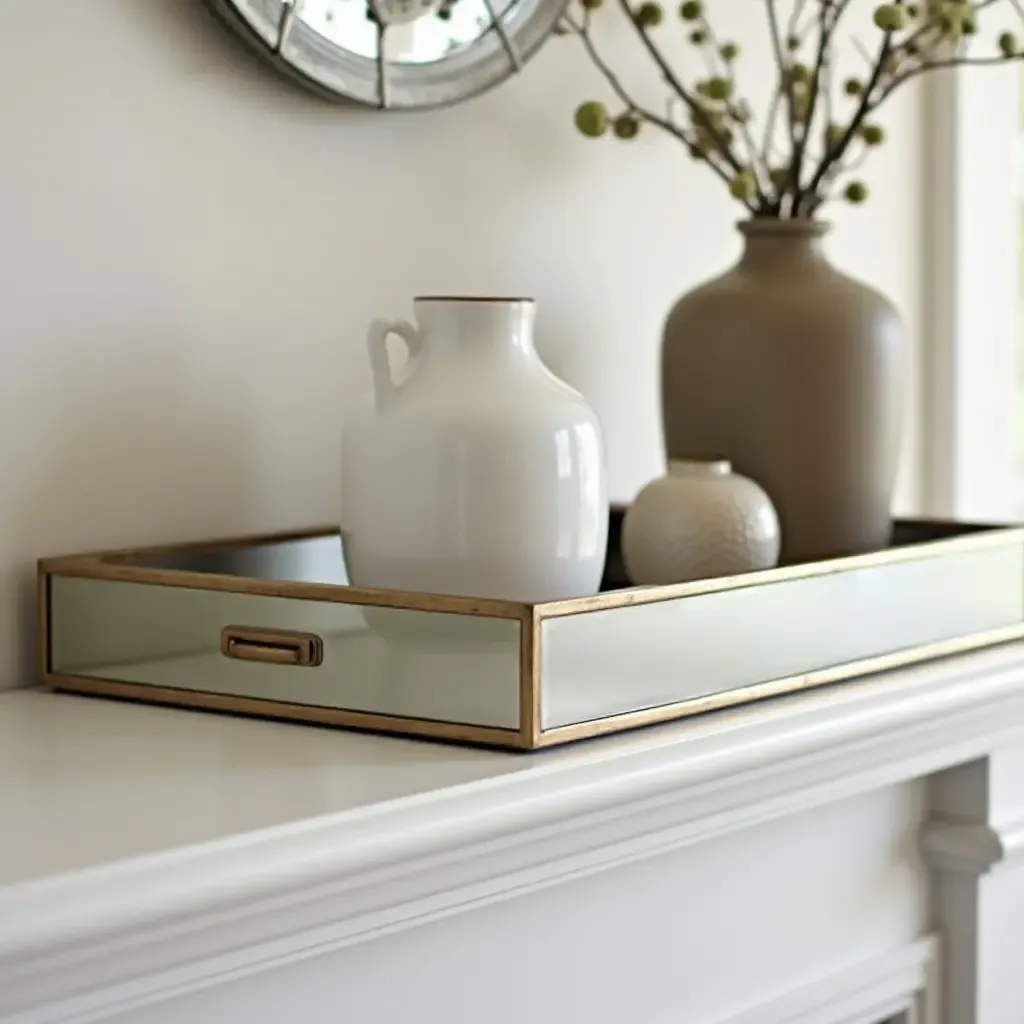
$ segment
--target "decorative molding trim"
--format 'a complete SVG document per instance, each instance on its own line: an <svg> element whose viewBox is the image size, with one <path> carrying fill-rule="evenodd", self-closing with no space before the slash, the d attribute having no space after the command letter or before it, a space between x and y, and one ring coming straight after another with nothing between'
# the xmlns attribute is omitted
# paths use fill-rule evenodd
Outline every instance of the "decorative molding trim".
<svg viewBox="0 0 1024 1024"><path fill-rule="evenodd" d="M889 673L881 677L539 756L536 765L504 776L297 824L13 887L0 896L0 1018L9 1024L66 1024L97 1019L597 872L976 759L1024 733L1024 646L1018 644Z"/></svg>
<svg viewBox="0 0 1024 1024"><path fill-rule="evenodd" d="M938 938L932 936L834 973L711 1024L872 1024L911 1011L914 1024L939 1024L937 1013L939 946Z"/></svg>
<svg viewBox="0 0 1024 1024"><path fill-rule="evenodd" d="M921 847L926 863L939 870L980 876L996 868L1002 868L1015 865L1024 855L1024 821L1013 822L1003 826L995 827L979 823L969 823L934 819L926 822L921 835Z"/></svg>

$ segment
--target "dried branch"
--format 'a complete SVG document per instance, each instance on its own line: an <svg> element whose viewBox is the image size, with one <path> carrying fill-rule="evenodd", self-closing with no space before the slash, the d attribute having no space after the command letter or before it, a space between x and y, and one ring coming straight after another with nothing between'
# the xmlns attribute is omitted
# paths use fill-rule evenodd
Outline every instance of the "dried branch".
<svg viewBox="0 0 1024 1024"><path fill-rule="evenodd" d="M795 84L788 71L792 64L791 60L787 62L780 59L778 63L780 76L786 79L788 107L788 121L791 149L795 150L797 141L797 130L798 120L796 116L795 89ZM795 0L787 30L787 42L796 35L797 26L805 5L806 0Z"/></svg>
<svg viewBox="0 0 1024 1024"><path fill-rule="evenodd" d="M900 86L907 81L925 72L952 67L977 66L989 66L997 64L1006 64L1014 60L1022 60L1021 56L1010 58L1003 56L977 57L970 57L965 55L934 61L924 62L895 78L884 90L877 101L871 107L869 112L872 112Z"/></svg>
<svg viewBox="0 0 1024 1024"><path fill-rule="evenodd" d="M703 9L707 0L684 0L680 14L696 28L692 39L706 62L709 78L687 87L651 34L664 17L663 0L616 0L670 92L666 117L638 103L599 53L590 31L590 15L602 0L578 0L583 18L564 22L582 41L588 56L626 111L612 122L617 136L631 139L640 123L649 123L686 145L694 157L705 161L751 214L761 217L809 217L815 215L836 191L837 181L853 173L885 138L882 125L869 119L905 83L929 71L955 67L995 65L1024 59L1019 34L1004 32L998 38L999 53L975 56L965 51L977 28L977 14L1001 0L921 0L923 14L904 0L878 0L872 16L879 33L877 49L869 50L855 37L851 43L867 64L864 74L843 87L848 96L857 98L851 117L834 110L834 56L840 23L853 0L794 0L785 34L776 0L764 0L771 51L778 69L778 80L768 99L766 117L755 138L749 105L735 91L735 45L721 46ZM610 115L602 103L583 103L577 110L577 127L587 136L603 135ZM867 191L859 180L839 184L850 202L862 202ZM1024 26L1024 0L1007 1ZM776 160L776 146L788 135L786 160ZM788 124L788 133L777 129L780 114ZM813 55L806 39L817 30ZM822 152L816 144L820 126L825 142ZM802 42L807 46L803 63L799 54Z"/></svg>
<svg viewBox="0 0 1024 1024"><path fill-rule="evenodd" d="M874 59L859 38L853 37L852 44L867 65L869 72L873 67Z"/></svg>
<svg viewBox="0 0 1024 1024"><path fill-rule="evenodd" d="M643 121L652 124L685 144L691 152L697 143L668 118L661 116L642 106L631 97L617 76L603 58L594 43L590 33L590 12L585 10L583 23L576 22L567 14L562 21L568 26L572 33L579 37L591 61L627 110ZM702 158L721 179L727 183L731 180L730 174L723 169L706 154ZM755 207L747 203L749 209L753 212Z"/></svg>
<svg viewBox="0 0 1024 1024"><path fill-rule="evenodd" d="M731 104L727 104L727 108L740 134L746 150L750 168L754 176L758 199L763 203L767 202L766 190L770 184L767 164L763 165L757 148L745 119L737 116L737 108ZM733 70L721 55L723 51L721 43L707 19L703 16L700 20L701 30L705 33L706 45L702 47L710 74L727 79L733 79Z"/></svg>
<svg viewBox="0 0 1024 1024"><path fill-rule="evenodd" d="M810 217L817 213L819 209L835 198L824 191L825 187L831 187L838 178L851 174L862 167L866 161L870 151L869 147L864 146L856 157L847 164L833 163L823 181L822 191L816 196L811 197L805 208L806 216Z"/></svg>
<svg viewBox="0 0 1024 1024"><path fill-rule="evenodd" d="M787 38L795 36L798 36L797 28L806 4L806 0L795 0L787 28Z"/></svg>
<svg viewBox="0 0 1024 1024"><path fill-rule="evenodd" d="M832 59L831 46L823 55L821 66L821 78L824 91L824 110L826 127L834 122L833 102L834 98L834 89ZM839 12L837 12L833 25L833 33L838 24Z"/></svg>
<svg viewBox="0 0 1024 1024"><path fill-rule="evenodd" d="M783 94L784 83L787 89L789 108L792 109L793 100L792 91L792 82L788 79L783 80L783 69L785 65L776 4L776 0L764 0L769 26L770 41L780 76L780 81L773 91L765 126L762 153L763 159L767 166L771 166L771 157L775 133L777 117ZM773 210L776 215L781 211L781 199L785 189L780 189L778 201Z"/></svg>
<svg viewBox="0 0 1024 1024"><path fill-rule="evenodd" d="M800 187L803 160L808 139L812 128L822 81L823 68L827 67L831 38L832 27L829 23L830 8L828 2L822 2L819 11L819 42L817 54L808 92L808 109L800 139L794 149L791 174L795 195L794 204L794 213L798 212L801 194Z"/></svg>
<svg viewBox="0 0 1024 1024"><path fill-rule="evenodd" d="M797 192L796 205L798 209L805 196L815 196L830 165L840 161L872 108L870 104L871 95L878 86L891 53L892 32L886 31L880 44L878 56L871 75L864 89L856 111L840 139L835 145L831 146L815 172L806 190Z"/></svg>
<svg viewBox="0 0 1024 1024"><path fill-rule="evenodd" d="M649 34L634 15L628 0L618 0L619 4L643 45L657 66L663 78L686 105L694 119L712 140L722 157L737 174L742 172L743 168L703 105L697 102L693 95L688 92L652 40Z"/></svg>

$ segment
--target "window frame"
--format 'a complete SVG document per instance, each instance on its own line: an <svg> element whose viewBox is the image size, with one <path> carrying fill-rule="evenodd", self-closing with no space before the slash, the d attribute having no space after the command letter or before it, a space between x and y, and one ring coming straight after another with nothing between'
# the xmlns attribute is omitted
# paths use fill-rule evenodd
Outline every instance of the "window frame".
<svg viewBox="0 0 1024 1024"><path fill-rule="evenodd" d="M924 78L923 101L923 295L921 495L925 514L962 520L1009 522L1024 517L1024 469L1019 462L1014 438L1021 396L1018 371L1022 197L1020 166L1020 66L1014 64L989 68L965 68L933 72Z"/></svg>

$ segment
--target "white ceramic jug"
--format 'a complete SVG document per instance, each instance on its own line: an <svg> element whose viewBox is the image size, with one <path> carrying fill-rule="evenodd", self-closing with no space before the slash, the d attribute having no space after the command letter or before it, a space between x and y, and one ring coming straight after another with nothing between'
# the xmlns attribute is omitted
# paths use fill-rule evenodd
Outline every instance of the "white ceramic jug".
<svg viewBox="0 0 1024 1024"><path fill-rule="evenodd" d="M587 595L598 590L605 560L609 511L603 438L597 417L579 394L553 375L540 360L533 343L534 303L529 299L424 297L414 300L416 326L405 321L374 321L368 339L377 408L349 421L343 439L341 528L348 572L353 585L535 602ZM396 382L385 342L392 334L404 340L410 364Z"/></svg>

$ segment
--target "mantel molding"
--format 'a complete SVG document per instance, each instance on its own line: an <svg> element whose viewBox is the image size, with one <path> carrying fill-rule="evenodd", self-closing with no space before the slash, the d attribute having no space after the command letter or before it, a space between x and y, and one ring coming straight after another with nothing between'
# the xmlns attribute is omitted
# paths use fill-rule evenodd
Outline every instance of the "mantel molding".
<svg viewBox="0 0 1024 1024"><path fill-rule="evenodd" d="M10 1024L85 1021L159 1000L637 860L978 758L1021 734L1024 723L1024 645L1013 645L752 707L544 755L528 770L332 816L12 887L0 899L0 1017Z"/></svg>
<svg viewBox="0 0 1024 1024"><path fill-rule="evenodd" d="M1024 855L1024 821L1017 821L996 827L979 823L962 822L933 819L926 824L921 837L922 850L926 860L932 866L941 870L979 876L997 868L1004 868L1018 865Z"/></svg>

